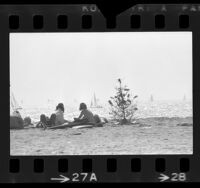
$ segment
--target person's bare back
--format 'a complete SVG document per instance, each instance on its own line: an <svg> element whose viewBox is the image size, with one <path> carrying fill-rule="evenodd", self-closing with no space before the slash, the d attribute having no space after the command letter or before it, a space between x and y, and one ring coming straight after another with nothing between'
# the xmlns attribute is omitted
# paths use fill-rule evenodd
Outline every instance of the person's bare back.
<svg viewBox="0 0 200 188"><path fill-rule="evenodd" d="M95 123L95 121L94 116L92 112L86 109L83 109L81 112L80 116L78 117L81 119L87 119L89 123Z"/></svg>

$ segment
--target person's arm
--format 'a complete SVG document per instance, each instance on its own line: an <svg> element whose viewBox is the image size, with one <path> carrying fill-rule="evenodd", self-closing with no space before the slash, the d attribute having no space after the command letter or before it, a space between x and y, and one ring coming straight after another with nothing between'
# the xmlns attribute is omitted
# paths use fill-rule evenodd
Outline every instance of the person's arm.
<svg viewBox="0 0 200 188"><path fill-rule="evenodd" d="M70 121L65 119L64 118L64 123L70 123Z"/></svg>
<svg viewBox="0 0 200 188"><path fill-rule="evenodd" d="M82 110L78 118L79 119L83 118L81 117L84 116L84 114Z"/></svg>

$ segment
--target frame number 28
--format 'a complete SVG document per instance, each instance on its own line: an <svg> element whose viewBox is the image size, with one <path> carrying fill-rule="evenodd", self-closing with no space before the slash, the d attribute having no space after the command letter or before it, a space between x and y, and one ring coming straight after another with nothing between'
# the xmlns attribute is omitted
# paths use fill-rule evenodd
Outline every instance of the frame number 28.
<svg viewBox="0 0 200 188"><path fill-rule="evenodd" d="M169 175L163 174L159 174L161 175L157 178L161 181L160 182L168 181L167 180L169 181L176 182L183 182L187 180L186 173L172 173Z"/></svg>
<svg viewBox="0 0 200 188"><path fill-rule="evenodd" d="M186 179L186 173L172 173L171 176L172 176L171 181L186 181L187 177Z"/></svg>

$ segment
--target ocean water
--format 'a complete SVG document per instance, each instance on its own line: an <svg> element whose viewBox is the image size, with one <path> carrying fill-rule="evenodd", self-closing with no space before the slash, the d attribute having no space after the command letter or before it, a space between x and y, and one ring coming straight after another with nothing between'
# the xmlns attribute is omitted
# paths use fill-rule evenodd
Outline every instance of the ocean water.
<svg viewBox="0 0 200 188"><path fill-rule="evenodd" d="M138 118L159 117L193 117L192 101L157 101L149 102L151 101L144 102L146 101L139 101L141 102L137 102L137 105L138 109L135 114L135 117ZM27 116L31 117L32 121L35 122L39 121L40 115L43 114L49 116L56 111L54 106L50 106L46 107L41 107L43 108L35 107L23 108L20 112L23 118ZM80 112L79 110L78 112L78 108L72 107L65 105L65 119L69 120L73 120L73 118L78 116ZM109 115L110 109L108 105L104 105L106 106L102 108L91 108L90 110L95 114L97 114L102 117L110 118L111 117L110 113Z"/></svg>
<svg viewBox="0 0 200 188"><path fill-rule="evenodd" d="M144 102L138 103L138 110L137 114L140 118L153 117L192 117L193 115L192 101L157 101L153 102Z"/></svg>

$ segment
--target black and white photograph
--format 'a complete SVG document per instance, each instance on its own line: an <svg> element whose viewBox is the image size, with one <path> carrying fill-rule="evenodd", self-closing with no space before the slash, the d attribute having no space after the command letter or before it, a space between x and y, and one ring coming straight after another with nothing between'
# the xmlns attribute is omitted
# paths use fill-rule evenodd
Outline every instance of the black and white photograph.
<svg viewBox="0 0 200 188"><path fill-rule="evenodd" d="M10 65L10 156L16 156L21 155L25 156L72 155L156 155L193 154L193 133L192 56L192 32L82 32L44 33L40 32L24 33L11 32L9 37Z"/></svg>

